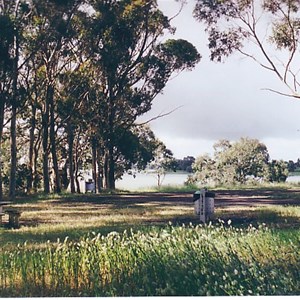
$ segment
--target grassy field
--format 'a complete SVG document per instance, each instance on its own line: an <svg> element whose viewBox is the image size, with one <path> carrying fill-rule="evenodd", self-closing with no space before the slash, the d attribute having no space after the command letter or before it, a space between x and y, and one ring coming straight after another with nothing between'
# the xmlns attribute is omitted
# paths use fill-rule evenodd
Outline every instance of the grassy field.
<svg viewBox="0 0 300 300"><path fill-rule="evenodd" d="M194 215L191 193L148 193L134 194L124 193L120 195L108 194L104 195L56 196L19 199L13 206L19 208L22 212L20 229L0 228L1 241L0 260L0 296L25 296L30 297L61 296L142 296L197 295L300 295L300 290L300 252L300 205L275 205L241 206L237 205L219 206L216 199L215 221L207 225L199 224L198 217ZM263 193L273 200L286 198L294 201L299 199L299 190L286 190L282 189L265 189ZM236 191L227 191L225 195L236 194Z"/></svg>

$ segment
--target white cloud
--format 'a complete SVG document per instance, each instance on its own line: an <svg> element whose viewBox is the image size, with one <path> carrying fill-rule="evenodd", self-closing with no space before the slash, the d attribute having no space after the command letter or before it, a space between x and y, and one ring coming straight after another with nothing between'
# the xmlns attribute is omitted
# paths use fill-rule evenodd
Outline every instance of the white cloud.
<svg viewBox="0 0 300 300"><path fill-rule="evenodd" d="M296 159L300 157L297 153L300 145L300 125L298 119L300 108L300 102L279 95L262 89L265 88L282 89L280 83L276 77L251 61L242 59L235 55L222 64L210 63L208 56L207 43L200 25L192 17L193 4L189 4L175 21L177 27L176 38L184 38L195 44L203 58L193 72L185 72L169 82L162 95L158 96L150 113L143 117L144 120L163 112L170 111L177 107L181 107L169 116L152 122L151 126L156 134L174 153L177 158L189 155L197 156L206 152L213 152L212 144L220 139L226 138L234 141L242 137L258 138L266 143L272 158ZM160 6L168 15L172 15L178 10L179 4L159 1Z"/></svg>

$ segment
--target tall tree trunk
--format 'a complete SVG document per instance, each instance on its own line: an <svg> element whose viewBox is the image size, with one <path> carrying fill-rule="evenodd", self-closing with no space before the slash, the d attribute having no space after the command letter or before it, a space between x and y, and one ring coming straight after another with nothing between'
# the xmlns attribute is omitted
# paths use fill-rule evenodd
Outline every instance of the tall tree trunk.
<svg viewBox="0 0 300 300"><path fill-rule="evenodd" d="M97 184L98 192L100 193L101 191L103 186L102 185L102 176L103 178L102 172L99 171L102 170L103 170L101 163L101 155L99 147L97 150L97 165L98 169L97 180Z"/></svg>
<svg viewBox="0 0 300 300"><path fill-rule="evenodd" d="M74 163L75 175L76 191L78 194L81 193L79 180L78 179L80 175L79 168L79 146L80 148L79 142L79 138L81 131L81 127L80 129L77 136L75 146L75 152Z"/></svg>
<svg viewBox="0 0 300 300"><path fill-rule="evenodd" d="M30 193L33 187L33 183L34 177L33 173L34 155L34 145L35 137L36 119L36 103L32 103L32 112L30 123L29 142L29 160L28 165L29 175L27 179L27 191Z"/></svg>
<svg viewBox="0 0 300 300"><path fill-rule="evenodd" d="M63 165L61 173L61 185L62 189L67 190L67 189L69 185L70 181L68 173L68 159L64 165Z"/></svg>
<svg viewBox="0 0 300 300"><path fill-rule="evenodd" d="M15 199L16 195L16 182L17 160L17 136L16 132L17 114L17 95L18 75L19 53L19 37L16 28L16 33L14 37L14 51L13 68L12 89L12 93L11 110L12 114L11 119L11 160L10 173L9 196L11 199Z"/></svg>
<svg viewBox="0 0 300 300"><path fill-rule="evenodd" d="M108 189L110 189L114 190L115 188L115 163L113 153L113 147L111 146L109 150L109 154L108 159L109 157L108 166L108 180L109 186L108 184Z"/></svg>
<svg viewBox="0 0 300 300"><path fill-rule="evenodd" d="M57 156L56 144L55 129L55 125L54 104L54 98L53 100L54 94L54 89L55 88L51 87L52 91L49 95L50 96L49 100L50 104L50 137L51 151L53 164L54 178L54 191L57 193L61 193L61 188L59 170Z"/></svg>
<svg viewBox="0 0 300 300"><path fill-rule="evenodd" d="M42 129L40 129L39 132L38 136L34 144L34 151L33 168L33 188L35 192L37 192L39 185L40 177L38 171L38 164L39 152L41 143L41 139Z"/></svg>
<svg viewBox="0 0 300 300"><path fill-rule="evenodd" d="M16 122L17 116L16 118L17 111L15 103L13 103L12 106L11 127L10 129L11 143L10 142L11 150L10 172L9 197L14 200L16 196L16 180L17 160L17 152L16 131Z"/></svg>
<svg viewBox="0 0 300 300"><path fill-rule="evenodd" d="M4 105L4 100L1 96L0 101L1 101L0 106L0 200L1 202L3 198L3 194L2 177L2 141L3 131L4 115L4 111L5 103Z"/></svg>
<svg viewBox="0 0 300 300"><path fill-rule="evenodd" d="M104 152L103 163L103 185L104 189L108 189L109 184L108 181L108 158L107 151Z"/></svg>
<svg viewBox="0 0 300 300"><path fill-rule="evenodd" d="M76 161L75 168L75 181L76 187L76 191L79 195L81 193L80 186L80 184L78 178L80 176L79 171L79 167L77 162Z"/></svg>
<svg viewBox="0 0 300 300"><path fill-rule="evenodd" d="M113 90L112 88L114 84L114 79L113 81L114 76L111 77L113 78L108 79L108 86L110 86L109 93L109 105L108 110L109 108L108 119L108 134L105 149L105 165L106 165L104 169L106 173L105 174L105 188L114 190L115 188L115 171L114 150L113 152L114 146L115 137L114 130L114 123L116 112L116 111L113 94L114 96Z"/></svg>
<svg viewBox="0 0 300 300"><path fill-rule="evenodd" d="M115 164L113 156L113 147L111 146L110 145L109 149L106 149L104 157L104 162L103 173L104 179L103 177L104 184L104 188L109 189L115 189Z"/></svg>
<svg viewBox="0 0 300 300"><path fill-rule="evenodd" d="M94 139L92 139L92 167L93 171L92 173L94 184L94 191L96 194L97 188L97 145Z"/></svg>
<svg viewBox="0 0 300 300"><path fill-rule="evenodd" d="M49 167L49 157L48 148L49 128L49 104L47 100L49 96L46 96L46 100L44 112L42 114L42 125L43 135L42 139L43 157L43 184L44 192L48 194L49 192L50 194L50 188ZM48 89L47 91L47 95L49 93Z"/></svg>
<svg viewBox="0 0 300 300"><path fill-rule="evenodd" d="M71 193L75 193L76 192L75 187L74 167L73 147L74 141L74 134L72 128L72 126L69 121L67 125L68 143L68 151L69 169L70 183Z"/></svg>

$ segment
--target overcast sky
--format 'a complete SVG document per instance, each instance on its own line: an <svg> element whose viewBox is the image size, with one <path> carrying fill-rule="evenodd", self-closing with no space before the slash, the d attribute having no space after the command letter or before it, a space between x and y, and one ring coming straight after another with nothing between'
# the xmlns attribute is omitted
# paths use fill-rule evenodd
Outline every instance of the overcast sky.
<svg viewBox="0 0 300 300"><path fill-rule="evenodd" d="M175 108L180 107L169 116L151 122L151 127L157 137L163 141L168 148L172 150L176 158L182 158L189 155L196 157L205 153L213 154L212 144L221 139L237 140L243 137L256 138L265 143L272 159L297 160L300 156L300 126L299 122L300 102L292 99L281 96L262 89L265 88L281 89L281 84L275 76L254 63L237 55L233 55L223 63L210 62L206 39L201 25L193 19L192 12L194 4L194 0L190 0L181 13L171 24L177 27L175 38L183 38L191 42L195 45L202 56L202 60L193 71L184 72L169 82L163 93L156 98L152 110L143 118L150 118L160 113L165 113ZM178 11L179 4L172 0L159 0L160 7L166 15L171 16Z"/></svg>

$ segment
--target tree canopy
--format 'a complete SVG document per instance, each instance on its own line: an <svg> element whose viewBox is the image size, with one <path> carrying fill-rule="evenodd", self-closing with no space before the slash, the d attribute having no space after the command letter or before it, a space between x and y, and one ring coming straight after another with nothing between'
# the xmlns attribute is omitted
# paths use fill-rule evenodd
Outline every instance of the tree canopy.
<svg viewBox="0 0 300 300"><path fill-rule="evenodd" d="M190 176L189 182L198 182L202 184L234 184L239 183L244 184L249 181L281 182L286 180L288 173L287 165L284 161L269 160L269 156L267 147L256 139L242 138L236 142L231 142L227 140L221 140L214 145L214 150L215 150L213 158L206 154L197 158L193 166L194 175Z"/></svg>
<svg viewBox="0 0 300 300"><path fill-rule="evenodd" d="M159 9L155 0L77 0L59 1L55 0L39 1L16 0L14 1L0 1L0 140L2 170L6 174L0 174L0 179L7 178L10 183L10 193L15 193L17 169L22 165L22 174L28 174L27 184L22 184L24 190L31 191L42 187L46 193L53 191L59 192L69 184L72 192L79 191L78 179L83 168L92 168L94 179L98 189L102 187L114 189L116 179L133 165L143 169L154 156L156 141L154 134L149 127L136 124L137 118L150 110L154 99L162 91L173 74L192 69L200 60L200 55L195 47L186 40L165 39L165 33L175 33L169 19ZM11 161L7 159L6 152L10 152ZM8 165L11 172L6 171Z"/></svg>

